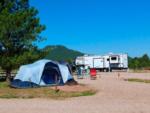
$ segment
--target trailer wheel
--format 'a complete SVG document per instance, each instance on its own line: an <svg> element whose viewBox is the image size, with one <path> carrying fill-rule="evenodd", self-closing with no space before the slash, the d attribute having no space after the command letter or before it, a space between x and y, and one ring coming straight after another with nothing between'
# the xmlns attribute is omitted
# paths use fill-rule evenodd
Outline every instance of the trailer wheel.
<svg viewBox="0 0 150 113"><path fill-rule="evenodd" d="M103 72L107 72L108 70L107 69L103 69Z"/></svg>
<svg viewBox="0 0 150 113"><path fill-rule="evenodd" d="M106 70L105 68L106 72L110 72L109 71L108 67Z"/></svg>
<svg viewBox="0 0 150 113"><path fill-rule="evenodd" d="M104 72L106 70L102 69L101 68L101 72Z"/></svg>

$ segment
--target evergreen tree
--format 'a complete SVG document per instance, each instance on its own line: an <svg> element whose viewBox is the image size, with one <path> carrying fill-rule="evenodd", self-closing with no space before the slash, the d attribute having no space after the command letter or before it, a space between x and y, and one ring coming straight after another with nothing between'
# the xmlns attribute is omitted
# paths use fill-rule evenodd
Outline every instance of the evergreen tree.
<svg viewBox="0 0 150 113"><path fill-rule="evenodd" d="M128 60L129 64L129 68L134 69L140 69L149 68L150 66L150 59L148 55L146 54L145 54L141 57L137 57L133 58L129 57Z"/></svg>
<svg viewBox="0 0 150 113"><path fill-rule="evenodd" d="M146 54L144 54L140 59L141 67L145 68L149 67L150 63L149 64L150 61L149 56Z"/></svg>
<svg viewBox="0 0 150 113"><path fill-rule="evenodd" d="M29 6L29 1L27 0L1 0L0 3L0 64L1 68L5 70L6 71L6 75L9 81L11 71L14 69L18 68L21 65L27 63L29 63L43 56L43 54L41 50L38 50L36 46L35 47L35 42L44 40L39 35L45 28L46 27L40 24L40 20L41 19L37 18L38 11L34 8Z"/></svg>

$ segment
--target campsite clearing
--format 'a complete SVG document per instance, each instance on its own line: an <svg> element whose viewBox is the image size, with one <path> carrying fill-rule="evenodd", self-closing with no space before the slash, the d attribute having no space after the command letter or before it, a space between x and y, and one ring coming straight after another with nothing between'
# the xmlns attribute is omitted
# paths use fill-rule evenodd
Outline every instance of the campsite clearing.
<svg viewBox="0 0 150 113"><path fill-rule="evenodd" d="M95 95L91 96L78 97L74 98L70 98L61 100L47 99L16 99L0 99L0 105L1 103L0 110L1 108L0 113L21 113L19 112L26 113L47 113L51 112L56 113L150 113L150 84L143 83L139 82L133 82L125 81L124 79L132 78L145 79L150 80L150 73L121 73L120 71L120 75L118 78L118 73L100 73L101 77L100 79L98 76L97 80L90 80L90 78L80 79L77 81L82 84L87 84L95 89L99 90L98 91Z"/></svg>

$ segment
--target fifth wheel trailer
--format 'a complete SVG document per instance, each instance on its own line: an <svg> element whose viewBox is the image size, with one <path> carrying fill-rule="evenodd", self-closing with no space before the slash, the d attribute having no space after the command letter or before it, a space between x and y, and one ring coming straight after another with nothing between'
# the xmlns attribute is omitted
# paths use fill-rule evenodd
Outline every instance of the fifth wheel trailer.
<svg viewBox="0 0 150 113"><path fill-rule="evenodd" d="M85 66L91 68L95 68L99 69L104 67L104 58L101 56L90 56L84 55L86 56L81 56L76 58L75 62L76 66Z"/></svg>
<svg viewBox="0 0 150 113"><path fill-rule="evenodd" d="M128 55L126 54L107 54L109 55L105 55L101 56L97 55L88 56L88 55L77 57L75 61L77 67L78 66L82 66L92 68L94 68L98 70L105 71L110 71L115 69L122 70L127 70L128 68Z"/></svg>

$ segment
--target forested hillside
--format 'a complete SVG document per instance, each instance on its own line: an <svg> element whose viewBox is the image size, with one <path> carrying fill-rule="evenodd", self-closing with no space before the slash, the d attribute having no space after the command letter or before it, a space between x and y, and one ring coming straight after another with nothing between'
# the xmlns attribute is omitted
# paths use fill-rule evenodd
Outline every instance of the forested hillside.
<svg viewBox="0 0 150 113"><path fill-rule="evenodd" d="M70 49L67 48L63 46L59 45L57 46L48 46L43 49L47 50L49 52L47 56L45 57L48 59L60 61L60 60L67 61L71 62L72 61L78 56L80 56L85 55L83 53Z"/></svg>

